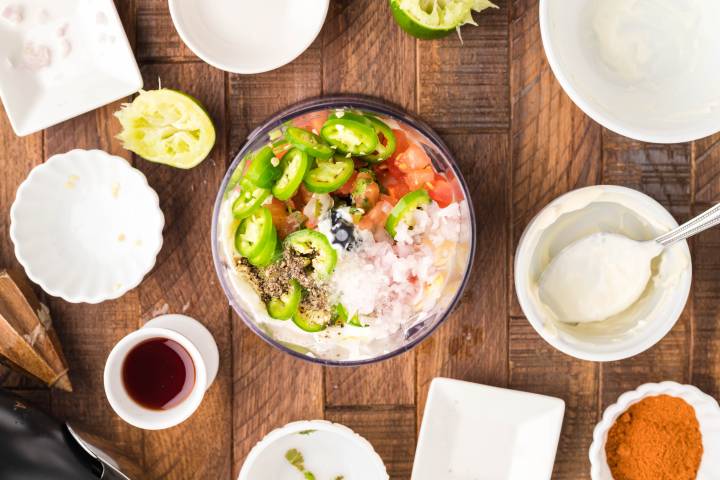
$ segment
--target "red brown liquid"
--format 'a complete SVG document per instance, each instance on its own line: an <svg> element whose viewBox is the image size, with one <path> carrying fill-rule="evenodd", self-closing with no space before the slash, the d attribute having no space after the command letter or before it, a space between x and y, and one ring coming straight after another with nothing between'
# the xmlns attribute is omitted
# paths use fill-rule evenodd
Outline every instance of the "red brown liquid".
<svg viewBox="0 0 720 480"><path fill-rule="evenodd" d="M166 410L179 404L189 395L193 388L195 381L195 368L190 354L178 343L172 340L164 338L153 338L141 342L129 351L123 363L122 370L123 383L128 394L138 404L146 408L156 410Z"/></svg>

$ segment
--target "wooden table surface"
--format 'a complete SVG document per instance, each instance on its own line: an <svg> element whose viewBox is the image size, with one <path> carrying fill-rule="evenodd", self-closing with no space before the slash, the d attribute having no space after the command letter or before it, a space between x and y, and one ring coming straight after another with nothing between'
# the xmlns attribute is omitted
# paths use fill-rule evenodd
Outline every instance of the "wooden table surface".
<svg viewBox="0 0 720 480"><path fill-rule="evenodd" d="M418 42L396 27L385 0L332 0L325 26L315 43L293 63L270 73L247 76L227 74L200 61L181 42L174 30L165 0L115 0L149 89L162 85L191 93L207 106L218 127L218 143L210 159L188 172L159 166L130 155L114 138L120 126L112 116L119 102L23 139L14 135L4 114L0 114L0 232L0 263L16 266L8 233L8 213L17 187L31 169L52 155L76 148L100 148L124 157L145 173L159 195L166 218L165 242L154 271L138 287L118 300L95 305L75 305L46 296L70 364L75 393L50 392L15 374L6 374L2 383L60 415L81 421L132 453L153 479L235 479L247 452L265 433L292 420L324 418L348 425L369 439L384 459L393 480L410 478L416 439L430 380L443 376L557 396L566 400L567 408L553 479L589 479L587 453L593 428L602 410L623 392L649 381L672 380L694 384L715 397L720 394L720 228L693 240L694 284L689 304L677 325L656 347L632 359L604 364L576 361L545 344L523 317L512 287L513 251L526 224L540 208L564 191L605 182L637 188L658 199L680 220L720 200L720 136L688 144L654 145L635 142L612 133L587 118L562 91L549 68L540 41L537 0L500 0L500 9L479 16L479 28L463 28L463 45L454 34L440 41ZM415 350L378 365L350 369L323 368L281 354L256 337L230 309L214 272L210 247L210 220L216 193L226 169L248 133L271 114L301 99L335 93L362 93L381 97L426 119L449 144L471 188L478 221L478 248L473 275L462 301L448 321ZM219 374L198 412L181 426L161 432L145 432L127 425L112 412L103 394L102 373L106 355L119 339L155 315L167 312L182 312L200 319L214 334L222 356Z"/></svg>

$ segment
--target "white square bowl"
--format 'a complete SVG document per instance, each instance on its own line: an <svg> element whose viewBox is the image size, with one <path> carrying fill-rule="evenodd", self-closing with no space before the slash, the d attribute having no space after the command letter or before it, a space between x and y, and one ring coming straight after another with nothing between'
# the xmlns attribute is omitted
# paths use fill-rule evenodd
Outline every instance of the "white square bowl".
<svg viewBox="0 0 720 480"><path fill-rule="evenodd" d="M437 378L432 381L421 427L411 480L547 480L551 477L565 409L564 401L557 398L443 378Z"/></svg>
<svg viewBox="0 0 720 480"><path fill-rule="evenodd" d="M116 9L112 0L0 0L0 95L11 124L17 135L28 135L130 95L142 88L142 78Z"/></svg>

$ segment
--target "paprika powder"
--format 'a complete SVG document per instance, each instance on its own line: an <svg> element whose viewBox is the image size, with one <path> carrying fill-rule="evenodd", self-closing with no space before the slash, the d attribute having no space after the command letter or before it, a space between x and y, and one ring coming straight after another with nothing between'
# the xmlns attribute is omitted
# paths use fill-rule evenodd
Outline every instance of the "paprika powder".
<svg viewBox="0 0 720 480"><path fill-rule="evenodd" d="M608 463L614 480L692 480L696 479L703 451L702 437L694 408L682 399L666 395L646 398L630 406L615 422L608 434L605 449Z"/></svg>

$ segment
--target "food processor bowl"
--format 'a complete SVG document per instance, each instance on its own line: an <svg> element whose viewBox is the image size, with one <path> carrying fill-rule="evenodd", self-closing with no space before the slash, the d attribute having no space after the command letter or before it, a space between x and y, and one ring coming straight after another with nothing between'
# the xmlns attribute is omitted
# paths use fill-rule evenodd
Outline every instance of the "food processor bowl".
<svg viewBox="0 0 720 480"><path fill-rule="evenodd" d="M357 96L330 96L304 101L279 112L249 134L246 143L235 157L222 182L217 197L212 218L212 249L215 267L223 289L232 307L252 331L274 347L303 360L331 366L354 366L379 362L409 350L426 338L441 324L446 320L459 300L468 281L476 247L476 222L468 187L449 149L436 133L425 123L401 110L369 97ZM309 114L342 108L356 109L395 121L404 126L415 141L421 144L430 158L436 171L444 176L451 184L455 201L461 202L460 238L463 242L456 252L453 264L457 266L446 282L435 305L425 317L414 321L391 339L390 343L373 355L367 355L360 358L326 358L307 348L278 340L256 317L230 277L234 274L234 264L223 251L220 222L221 210L225 196L238 178L233 176L247 155L268 144L269 133L281 128L295 118Z"/></svg>

